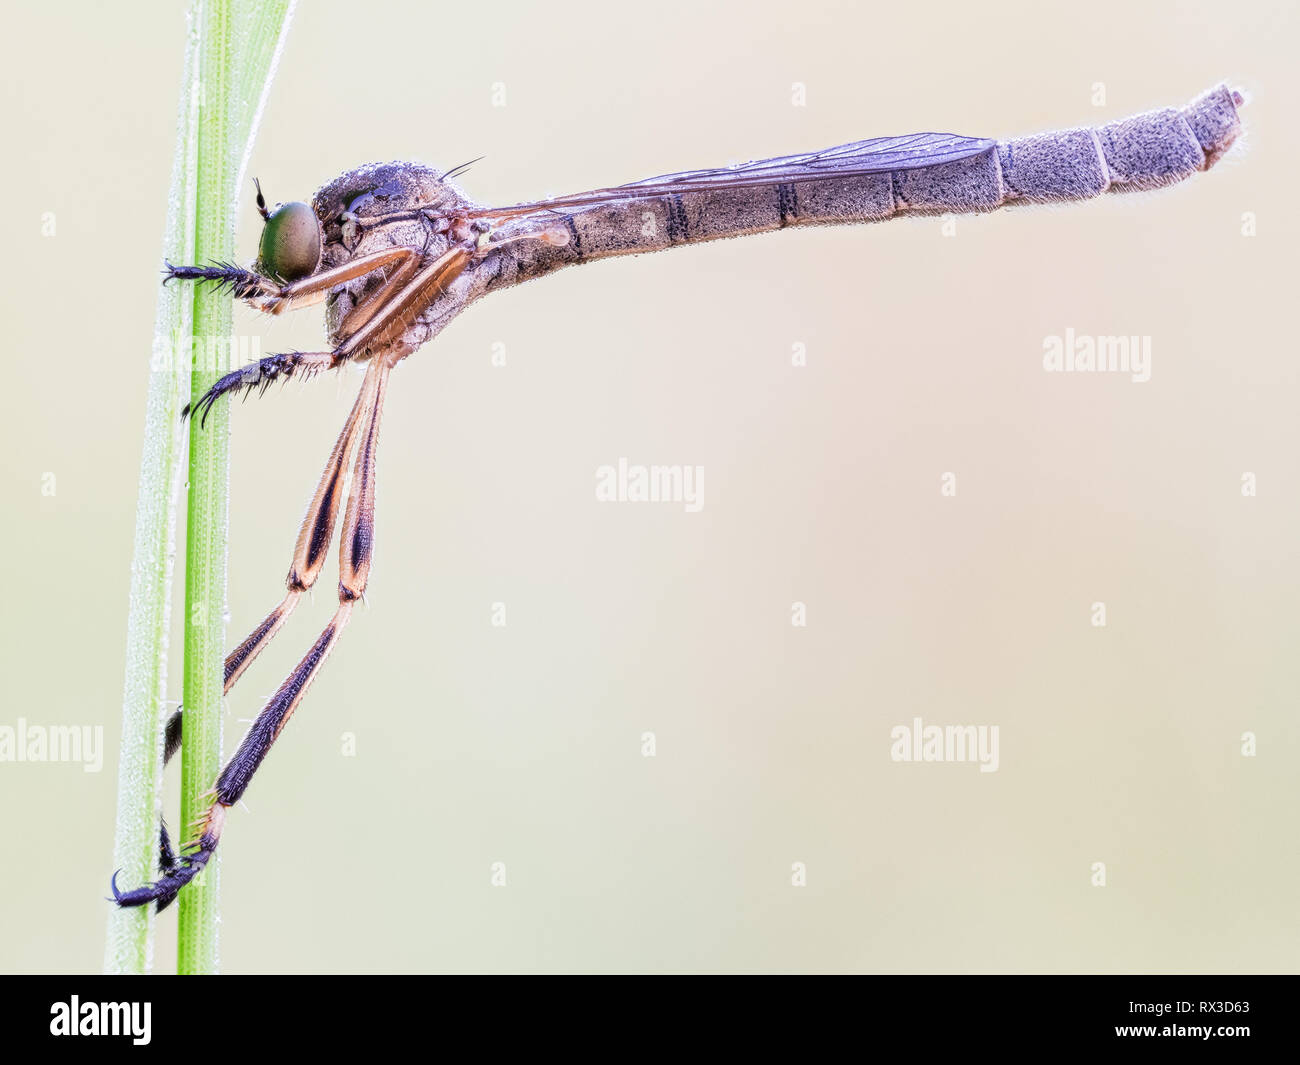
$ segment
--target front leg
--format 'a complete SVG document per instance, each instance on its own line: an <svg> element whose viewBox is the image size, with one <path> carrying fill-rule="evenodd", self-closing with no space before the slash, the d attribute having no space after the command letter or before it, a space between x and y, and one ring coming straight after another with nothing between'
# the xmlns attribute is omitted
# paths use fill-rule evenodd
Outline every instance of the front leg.
<svg viewBox="0 0 1300 1065"><path fill-rule="evenodd" d="M321 271L301 280L285 284L251 270L227 263L217 263L207 266L175 266L166 262L164 284L172 280L207 281L230 287L233 296L264 312L274 314L311 305L324 299L332 288L394 265L405 266L421 257L420 251L412 247L400 246L356 258L341 266Z"/></svg>

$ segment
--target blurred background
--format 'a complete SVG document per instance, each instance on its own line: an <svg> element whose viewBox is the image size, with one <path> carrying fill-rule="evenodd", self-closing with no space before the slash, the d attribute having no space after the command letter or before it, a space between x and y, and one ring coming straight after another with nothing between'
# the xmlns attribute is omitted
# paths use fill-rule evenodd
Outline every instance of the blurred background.
<svg viewBox="0 0 1300 1065"><path fill-rule="evenodd" d="M1292 3L1105 3L945 3L918 26L883 4L661 4L624 15L604 4L304 3L297 12L249 166L273 201L299 199L359 163L406 158L446 167L483 155L460 183L480 203L511 202L886 134L936 130L1002 138L1180 105L1224 79L1247 89L1246 145L1213 170L1165 192L975 217L784 233L572 269L481 301L394 374L382 433L376 560L366 604L236 811L221 843L224 972L541 971L1240 972L1296 969L1297 603L1300 593L1294 182L1300 160ZM104 949L136 488L184 30L183 5L159 2L122 12L90 3L12 9L1 81L9 220L0 278L7 329L3 553L9 560L1 725L103 726L103 766L0 761L0 970L98 972ZM348 370L238 405L233 420L228 641L233 647L278 599L301 515L360 379ZM333 611L333 561L318 591L227 699L226 752ZM595 469L619 461L704 466L704 507L596 502ZM890 729L923 723L999 727L999 769L892 761ZM1043 343L1065 333L1151 337L1151 376L1045 373ZM319 308L269 322L238 308L235 326L267 352L321 347ZM238 240L242 259L255 256L260 223L245 189ZM174 909L158 922L156 970L174 969ZM167 812L177 818L177 765L168 770ZM179 604L171 692L179 700Z"/></svg>

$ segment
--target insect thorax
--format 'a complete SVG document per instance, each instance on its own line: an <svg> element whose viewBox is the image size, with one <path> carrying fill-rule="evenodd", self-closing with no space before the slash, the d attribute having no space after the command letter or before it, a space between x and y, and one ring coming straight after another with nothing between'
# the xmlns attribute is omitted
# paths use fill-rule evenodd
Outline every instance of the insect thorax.
<svg viewBox="0 0 1300 1065"><path fill-rule="evenodd" d="M424 250L427 256L436 257L447 251L451 243L443 228L419 211L423 207L441 213L471 204L453 184L440 180L440 172L422 164L395 162L367 165L341 175L322 188L313 199L313 207L323 227L325 239L322 255L322 268L341 266L353 258L397 246L408 246ZM335 289L328 298L326 312L328 333L333 341L338 324L360 299L383 283L382 274L373 274ZM428 339L428 331L418 323L412 326L409 343L413 348Z"/></svg>

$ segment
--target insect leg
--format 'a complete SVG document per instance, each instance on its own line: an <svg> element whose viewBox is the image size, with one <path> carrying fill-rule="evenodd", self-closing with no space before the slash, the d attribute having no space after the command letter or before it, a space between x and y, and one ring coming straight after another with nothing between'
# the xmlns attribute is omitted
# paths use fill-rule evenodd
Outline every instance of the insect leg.
<svg viewBox="0 0 1300 1065"><path fill-rule="evenodd" d="M259 308L273 314L312 305L325 299L331 289L350 281L393 267L401 271L415 269L422 257L422 253L412 246L396 246L381 251L361 256L335 268L328 269L284 286L274 298L263 303Z"/></svg>
<svg viewBox="0 0 1300 1065"><path fill-rule="evenodd" d="M269 642L296 605L301 592L311 587L319 572L335 523L345 467L352 450L356 432L367 397L364 389L356 402L331 455L301 527L288 580L289 592L281 602L240 646L230 652L225 660L223 695L228 693L245 669ZM393 293L399 291L414 274L420 262L416 255L403 260L383 285L350 312L340 325L338 334L346 339L376 316ZM182 742L182 709L176 709L165 725L164 766L176 754ZM161 834L165 841L165 826Z"/></svg>
<svg viewBox="0 0 1300 1065"><path fill-rule="evenodd" d="M384 311L395 294L399 293L409 280L414 276L422 261L419 255L413 255L400 263L379 288L354 306L341 321L338 328L338 336L346 341Z"/></svg>
<svg viewBox="0 0 1300 1065"><path fill-rule="evenodd" d="M466 248L457 245L434 260L425 263L407 280L394 278L382 287L386 298L358 307L348 319L348 326L355 330L342 347L356 354L375 352L377 358L388 358L393 362L409 353L409 349L397 352L403 332L468 265L471 255Z"/></svg>
<svg viewBox="0 0 1300 1065"><path fill-rule="evenodd" d="M353 605L364 593L372 560L376 461L380 421L392 362L387 357L373 360L367 373L368 406L357 437L357 450L348 502L340 538L339 607L316 642L260 714L216 784L215 805L229 806L238 800L315 677L349 619Z"/></svg>
<svg viewBox="0 0 1300 1065"><path fill-rule="evenodd" d="M336 442L302 522L287 580L288 590L284 598L241 644L229 653L225 659L223 695L227 694L248 666L269 643L296 606L302 594L314 584L322 568L336 522L347 463L354 449L358 428L373 399L373 379L368 377ZM182 740L183 709L177 709L165 725L164 764L168 763L180 747ZM165 824L160 830L160 853L167 855L170 849Z"/></svg>
<svg viewBox="0 0 1300 1065"><path fill-rule="evenodd" d="M268 356L223 376L197 400L185 407L181 416L198 416L204 425L207 411L222 395L242 389L264 391L275 379L306 375L337 366L348 359L373 352L392 353L402 333L448 283L461 273L471 258L465 247L454 247L435 260L423 263L421 253L410 247L400 247L365 258L390 257L388 261L400 263L397 270L381 286L350 311L340 332L346 339L331 352L294 352ZM322 274L285 289L316 282Z"/></svg>
<svg viewBox="0 0 1300 1065"><path fill-rule="evenodd" d="M295 607L302 593L313 585L321 570L336 521L347 463L354 448L359 425L371 407L374 397L374 377L369 375L337 440L302 524L287 581L288 591L284 599L243 642L228 655L225 662L223 694L228 692L251 662L270 641ZM173 850L164 822L159 831L160 867L165 877L176 875L182 863ZM172 758L182 742L182 710L178 709L168 720L165 731L164 764ZM159 910L169 904L176 892L171 891L158 895Z"/></svg>
<svg viewBox="0 0 1300 1065"><path fill-rule="evenodd" d="M183 407L182 417L195 416L200 417L200 425L205 424L207 411L222 395L239 390L264 392L274 380L282 378L286 380L294 376L304 377L340 365L348 356L337 349L331 352L293 352L270 355L221 377L197 400Z"/></svg>
<svg viewBox="0 0 1300 1065"><path fill-rule="evenodd" d="M219 841L227 808L239 800L257 769L314 678L350 617L353 603L364 594L372 559L376 459L379 423L389 371L406 352L397 341L403 329L467 264L470 254L463 248L454 248L409 277L393 278L380 289L386 298L372 301L376 309L334 354L343 358L357 352L374 352L363 391L374 388L373 403L363 417L349 498L340 543L339 608L321 636L266 706L219 777L213 793L214 798L199 827L196 839L169 865L164 861L163 875L149 887L121 893L113 882L112 889L119 906L134 906L156 901L160 910L205 867ZM170 846L164 834L159 848L165 859L170 855Z"/></svg>
<svg viewBox="0 0 1300 1065"><path fill-rule="evenodd" d="M363 595L372 557L375 486L375 463L382 406L392 362L389 358L377 358L371 363L358 405L357 429L339 438L355 437L357 453L340 544L339 607L316 642L262 710L218 778L212 793L213 799L198 827L195 839L177 855L172 853L165 831L161 835L162 876L148 887L123 892L112 885L113 895L120 906L133 906L156 902L161 910L207 865L219 842L228 807L239 801L257 769L300 702L347 623L355 601ZM291 570L291 587L295 570Z"/></svg>
<svg viewBox="0 0 1300 1065"><path fill-rule="evenodd" d="M285 284L251 270L227 263L217 263L207 266L176 266L166 263L164 283L173 280L207 281L230 287L234 297L243 300L256 308L273 314L310 305L324 299L331 288L388 267L419 258L420 253L412 247L398 246L358 257L340 266L321 271L301 280Z"/></svg>

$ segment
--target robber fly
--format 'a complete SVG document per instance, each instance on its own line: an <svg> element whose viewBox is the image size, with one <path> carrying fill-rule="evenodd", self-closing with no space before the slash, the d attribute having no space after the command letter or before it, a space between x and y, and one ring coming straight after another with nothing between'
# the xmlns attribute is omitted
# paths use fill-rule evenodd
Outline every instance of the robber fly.
<svg viewBox="0 0 1300 1065"><path fill-rule="evenodd" d="M251 270L231 265L167 266L167 279L218 283L260 311L276 315L324 301L330 349L271 355L221 378L186 411L202 427L211 405L231 393L360 361L368 364L360 392L339 434L298 534L283 599L225 660L224 685L227 692L268 644L321 573L340 510L348 462L353 470L341 532L337 610L320 636L265 706L216 781L211 803L190 841L175 853L163 827L160 838L161 876L150 886L113 892L118 905L167 904L204 868L218 844L228 810L240 797L334 646L366 588L373 548L376 457L381 416L391 371L479 297L567 266L716 239L812 225L874 222L905 215L991 211L1006 204L1058 202L1169 185L1208 168L1228 150L1240 133L1241 94L1221 84L1181 108L1152 111L1108 124L1000 141L934 133L871 139L816 152L662 177L513 207L486 208L469 201L447 173L414 163L375 164L346 173L319 190L312 203L285 203L270 211L257 187L257 207L264 221L258 259ZM173 755L181 740L179 711L168 723L164 757Z"/></svg>

